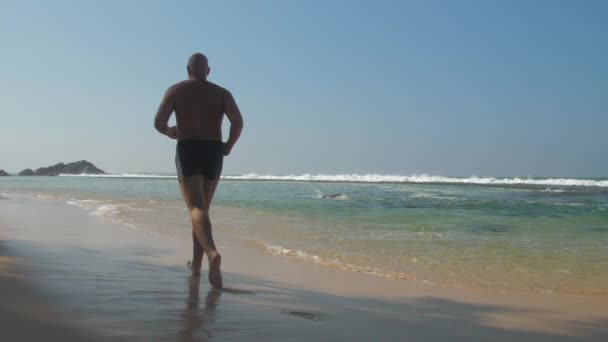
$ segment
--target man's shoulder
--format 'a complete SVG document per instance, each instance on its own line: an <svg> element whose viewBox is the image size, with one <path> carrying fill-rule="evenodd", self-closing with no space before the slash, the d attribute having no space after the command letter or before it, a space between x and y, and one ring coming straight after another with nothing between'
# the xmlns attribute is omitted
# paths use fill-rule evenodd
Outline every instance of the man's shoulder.
<svg viewBox="0 0 608 342"><path fill-rule="evenodd" d="M194 88L199 88L203 84L205 88L213 90L223 94L226 93L230 93L227 89L215 83L207 81L203 83L199 81L195 80L185 80L174 84L168 88L168 91L174 92L187 89Z"/></svg>
<svg viewBox="0 0 608 342"><path fill-rule="evenodd" d="M191 85L192 81L188 80L183 80L185 81L181 81L172 85L167 89L170 91L175 91L186 88L187 87Z"/></svg>
<svg viewBox="0 0 608 342"><path fill-rule="evenodd" d="M218 92L225 93L229 93L229 91L225 88L217 84L212 82L206 81L207 84L212 88L218 91Z"/></svg>
<svg viewBox="0 0 608 342"><path fill-rule="evenodd" d="M174 84L167 88L166 92L166 96L173 96L181 90L179 89L183 89L184 87L184 81L182 81Z"/></svg>

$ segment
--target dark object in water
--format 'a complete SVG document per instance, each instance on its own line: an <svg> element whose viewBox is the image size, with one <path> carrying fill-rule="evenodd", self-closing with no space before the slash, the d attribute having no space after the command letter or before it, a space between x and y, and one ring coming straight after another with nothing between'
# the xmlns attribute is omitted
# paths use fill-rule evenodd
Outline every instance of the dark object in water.
<svg viewBox="0 0 608 342"><path fill-rule="evenodd" d="M335 199L343 195L341 194L337 193L339 194L335 194L323 195L323 198L331 199Z"/></svg>
<svg viewBox="0 0 608 342"><path fill-rule="evenodd" d="M514 228L508 225L496 224L480 224L473 227L472 226L472 231L475 233L479 234L490 233L505 233L510 231Z"/></svg>

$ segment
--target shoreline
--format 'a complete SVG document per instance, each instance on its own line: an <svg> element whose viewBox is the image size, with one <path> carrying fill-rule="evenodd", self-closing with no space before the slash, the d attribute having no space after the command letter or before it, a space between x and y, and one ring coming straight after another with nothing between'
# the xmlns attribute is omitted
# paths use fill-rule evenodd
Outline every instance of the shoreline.
<svg viewBox="0 0 608 342"><path fill-rule="evenodd" d="M225 206L214 204L212 218L215 226L214 235L240 243L239 249L247 249L268 256L290 259L301 263L312 264L340 271L358 273L380 278L393 279L433 286L466 289L476 292L508 293L537 295L560 295L585 298L608 298L607 290L592 288L549 288L517 286L500 286L500 284L478 284L470 283L438 277L428 273L405 272L359 264L352 264L340 259L333 259L330 254L313 250L301 249L296 245L285 245L256 237L250 233L261 227L280 227L291 224L292 217L286 214L268 212L262 209ZM134 219L132 212L126 216L114 217L114 211L130 210L130 206L141 212L161 210L164 205L181 210L183 205L180 199L159 201L132 198L117 200L113 198L92 196L88 194L58 195L33 191L18 192L4 193L5 196L40 201L51 201L76 207L100 219L125 225L133 229L145 231L146 233L174 240L189 241L189 222L186 218L186 213L179 213L178 219L172 218L170 222L163 222L160 226L153 221L163 217L166 212L154 212L154 220L142 220L141 213ZM240 226L247 227L248 232L243 235ZM308 221L308 224L322 224L323 222ZM465 272L469 269L460 269L460 272ZM171 212L171 217L175 216L176 212ZM154 203L151 207L148 203Z"/></svg>
<svg viewBox="0 0 608 342"><path fill-rule="evenodd" d="M188 291L193 287L184 263L190 258L191 242L170 240L90 215L76 207L50 200L8 198L0 201L1 238L15 246L16 257L24 257L29 268L45 281L37 280L37 289L52 298L52 305L77 324L95 327L101 337L132 337L136 339L168 340L167 331L175 333L184 329L207 338L237 338L257 340L290 336L295 339L310 340L309 329L314 328L319 337L331 340L376 338L382 340L408 337L423 341L448 339L479 340L512 340L518 338L541 340L604 340L608 335L608 298L556 294L505 293L417 283L340 270L288 258L268 255L227 234L218 233L216 239L223 256L224 281L227 289L218 294L208 288L205 263L198 291ZM207 290L206 303L221 295L221 302L205 307L197 300L196 308L182 307L195 295L203 297ZM151 308L163 308L161 312L176 312L169 320L161 314L149 313ZM122 321L141 322L134 326L124 325ZM25 277L28 284L36 277ZM46 230L38 229L42 221Z"/></svg>

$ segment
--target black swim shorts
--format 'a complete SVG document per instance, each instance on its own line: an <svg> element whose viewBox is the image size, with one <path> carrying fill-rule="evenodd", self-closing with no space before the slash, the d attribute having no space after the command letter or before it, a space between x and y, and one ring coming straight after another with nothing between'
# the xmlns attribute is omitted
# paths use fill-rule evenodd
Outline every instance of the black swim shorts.
<svg viewBox="0 0 608 342"><path fill-rule="evenodd" d="M197 175L202 175L208 179L215 180L220 177L223 165L223 142L210 140L184 139L177 142L176 155L175 160L176 164L178 179L182 179L186 177Z"/></svg>

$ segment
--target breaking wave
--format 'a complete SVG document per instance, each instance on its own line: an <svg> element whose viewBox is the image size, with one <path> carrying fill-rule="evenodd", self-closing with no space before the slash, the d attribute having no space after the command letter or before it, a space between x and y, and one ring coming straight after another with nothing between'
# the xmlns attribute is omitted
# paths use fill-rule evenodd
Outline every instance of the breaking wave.
<svg viewBox="0 0 608 342"><path fill-rule="evenodd" d="M238 176L223 176L222 179L237 180L250 180L297 181L312 182L316 181L327 182L349 182L372 183L395 183L458 184L497 185L526 185L549 186L572 186L595 187L608 187L608 180L565 178L522 178L518 177L512 178L479 177L474 176L466 178L425 175L413 175L409 176L391 175L368 174L364 175L354 174L322 175L324 174L283 175L263 175L252 173Z"/></svg>
<svg viewBox="0 0 608 342"><path fill-rule="evenodd" d="M174 179L178 177L174 175L152 174L141 174L133 173L111 174L86 174L59 174L59 176L64 177L83 177L106 178L165 178Z"/></svg>
<svg viewBox="0 0 608 342"><path fill-rule="evenodd" d="M602 179L558 178L531 178L515 177L511 178L481 177L474 176L470 177L457 177L435 176L422 174L406 176L396 175L364 174L345 174L327 175L321 174L283 175L265 175L253 173L233 176L225 175L220 178L230 180L259 181L290 181L313 182L340 182L363 183L413 183L436 184L461 184L484 185L530 186L561 187L567 186L586 187L608 187L608 180ZM106 174L102 175L90 174L60 174L60 176L79 177L118 178L164 178L175 179L176 175L160 174L132 173L123 173L121 174Z"/></svg>

